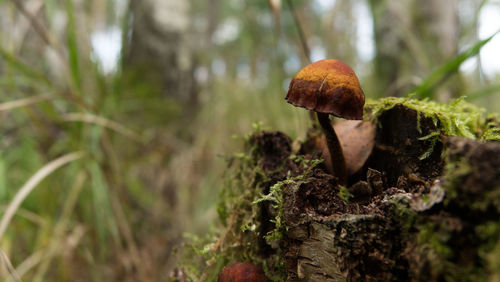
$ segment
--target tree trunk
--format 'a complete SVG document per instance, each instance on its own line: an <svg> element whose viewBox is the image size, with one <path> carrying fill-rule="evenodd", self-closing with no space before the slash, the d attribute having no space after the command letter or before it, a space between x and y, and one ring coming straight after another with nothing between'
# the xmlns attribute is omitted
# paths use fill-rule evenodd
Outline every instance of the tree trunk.
<svg viewBox="0 0 500 282"><path fill-rule="evenodd" d="M148 0L144 1L134 0L131 2L132 24L132 31L129 49L125 59L127 68L134 70L138 79L161 86L160 92L166 97L170 97L186 103L196 102L196 92L194 86L192 52L187 41L187 33L190 27L189 6L189 1L161 0Z"/></svg>

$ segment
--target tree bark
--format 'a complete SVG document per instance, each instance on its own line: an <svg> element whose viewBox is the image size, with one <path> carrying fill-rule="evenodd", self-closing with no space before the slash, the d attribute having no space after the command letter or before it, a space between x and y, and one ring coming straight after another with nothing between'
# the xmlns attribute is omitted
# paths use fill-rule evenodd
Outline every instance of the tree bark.
<svg viewBox="0 0 500 282"><path fill-rule="evenodd" d="M349 190L355 197L341 203L327 191L336 189L330 178L319 169L303 180L288 183L284 190L284 222L287 227L286 237L281 244L286 270L286 281L440 281L446 279L488 279L500 275L495 263L500 255L500 232L489 232L484 229L499 227L500 205L500 143L479 141L455 137L445 137L433 145L433 152L424 159L422 157L431 145L428 140L419 140L418 136L424 136L437 130L440 125L412 110L403 106L397 106L379 116L375 150L367 163L368 173L366 188L371 198L368 202L365 197L358 197L353 185ZM370 171L380 171L378 179L370 178ZM440 159L444 149L447 153L446 160Z"/></svg>
<svg viewBox="0 0 500 282"><path fill-rule="evenodd" d="M281 180L282 206L265 201L261 203L260 231L255 235L269 234L273 229L273 222L282 222L283 233L278 244L259 244L259 259L267 261L271 275L281 275L269 265L276 255L285 266L284 275L286 281L407 281L486 280L500 277L498 263L500 256L500 176L500 143L437 135L444 126L432 118L399 103L376 117L377 130L373 152L360 173L350 177L348 188L339 186L337 179L326 172L326 168L321 165L311 167L290 160L291 140L280 132L265 132L253 136L252 145L256 147L257 164L268 180L259 189L266 195ZM316 147L317 141L307 140L296 153L306 159L317 159L321 148Z"/></svg>
<svg viewBox="0 0 500 282"><path fill-rule="evenodd" d="M148 0L144 1L134 0L131 3L131 12L133 16L129 50L126 56L126 67L135 71L138 79L148 82L161 85L161 94L186 103L196 102L196 92L194 87L192 51L189 46L187 36L191 21L189 15L189 1L163 0Z"/></svg>

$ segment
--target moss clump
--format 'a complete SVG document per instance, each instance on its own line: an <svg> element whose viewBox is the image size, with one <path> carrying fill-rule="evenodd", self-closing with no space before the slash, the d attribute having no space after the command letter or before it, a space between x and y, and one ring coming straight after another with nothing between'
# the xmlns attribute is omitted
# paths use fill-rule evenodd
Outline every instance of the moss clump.
<svg viewBox="0 0 500 282"><path fill-rule="evenodd" d="M489 141L500 141L500 122L495 114L491 114L487 117L486 121L485 130L483 135L483 139Z"/></svg>
<svg viewBox="0 0 500 282"><path fill-rule="evenodd" d="M260 195L264 182L268 181L267 175L258 164L259 154L257 146L250 142L250 136L243 137L245 149L245 153L236 153L232 156L227 158L228 168L224 177L224 185L221 190L217 207L220 223L211 233L203 238L191 235L185 236L187 240L181 255L181 266L190 281L215 281L221 269L230 262L239 261L251 261L255 263L262 262L258 259L259 233L258 219L259 209L253 203Z"/></svg>
<svg viewBox="0 0 500 282"><path fill-rule="evenodd" d="M387 125L392 120L399 120L381 114L400 104L403 113L411 113L411 134L389 144L397 149L407 147L407 151L393 150L399 154L393 158L398 161L401 155L413 163L412 169L428 166L433 169L418 171L429 179L421 184L425 177L401 178L402 187L413 183L430 186L433 180L442 175L442 188L446 190L445 201L437 203L433 208L422 213L411 209L407 193L402 199L391 200L390 205L384 206L384 198L378 197L381 204L376 210L381 213L389 211L391 224L402 238L408 239L408 249L414 250L415 254L406 254L417 261L409 271L436 280L472 279L488 277L492 272L480 272L499 261L490 249L499 249L500 223L497 219L486 216L494 206L500 206L500 196L495 189L487 189L477 195L463 183L477 172L464 153L448 154L445 170L442 152L450 152L443 135L482 140L500 140L499 122L493 117L485 117L485 111L459 99L447 105L425 100L421 101L408 98L385 98L377 101L368 101L366 108L369 118ZM322 161L309 159L319 155L292 155L291 140L282 133L257 131L245 139L245 151L228 158L229 167L218 207L220 225L213 234L203 239L192 237L191 256L184 268L192 280L215 280L219 272L226 264L236 261L248 261L262 266L268 277L275 281L282 281L285 276L284 253L286 248L281 249L295 229L291 224L289 233L284 218L288 187L300 186L304 193L294 205L301 208L325 202L332 203L328 197L315 197L325 194L323 188L334 185L321 177L320 181L309 174ZM373 162L374 168L393 174L393 185L399 185L399 166L383 166L392 152L380 150L378 156L381 162ZM352 196L349 190L344 187L334 193L336 206L347 206ZM365 204L351 203L358 213L366 208ZM406 140L427 142L414 142L415 146L409 149ZM332 214L332 210L324 208L326 216ZM294 183L309 183L311 187ZM350 210L337 209L344 214ZM402 192L394 188L391 193ZM500 208L494 212L500 216ZM468 140L472 143L485 143ZM465 225L455 224L464 221ZM399 132L393 136L401 137ZM477 157L480 162L485 158ZM421 274L428 271L428 276ZM471 238L477 241L468 242Z"/></svg>
<svg viewBox="0 0 500 282"><path fill-rule="evenodd" d="M340 190L338 195L346 205L350 203L350 200L354 197L350 192L348 188L344 186L341 186Z"/></svg>
<svg viewBox="0 0 500 282"><path fill-rule="evenodd" d="M228 159L228 169L225 178L225 184L220 193L220 200L217 206L220 221L220 225L214 233L203 240L193 236L189 238L191 242L184 254L185 262L183 266L189 278L195 281L211 281L215 279L222 268L229 263L237 261L247 261L262 266L267 276L274 281L282 281L284 276L284 266L281 260L280 240L286 231L286 227L283 221L283 189L292 183L306 179L313 168L320 164L323 160L312 160L291 154L291 140L282 133L261 131L245 138L245 152L236 154Z"/></svg>
<svg viewBox="0 0 500 282"><path fill-rule="evenodd" d="M274 245L283 237L283 233L286 232L286 227L283 222L283 206L284 202L283 195L284 194L283 190L286 185L291 185L307 178L313 169L323 161L317 159L313 160L304 159L302 156L291 155L290 159L294 161L299 167L303 167L304 174L292 177L289 171L286 179L278 182L270 187L270 193L263 195L253 202L253 204L257 204L268 201L272 203L272 206L275 210L275 217L271 221L275 226L275 228L267 233L264 237L269 245Z"/></svg>
<svg viewBox="0 0 500 282"><path fill-rule="evenodd" d="M425 117L431 118L436 126L439 124L440 132L431 134L438 137L441 134L448 136L455 136L483 140L492 140L500 141L500 130L499 123L496 117L493 116L485 117L485 109L481 108L469 103L465 102L463 97L452 101L448 104L439 103L425 99L421 100L414 99L410 97L406 98L387 97L377 100L371 100L367 101L365 108L369 118L374 120L382 113L392 108L397 105L402 105L415 110ZM430 135L421 138L430 138ZM419 125L417 122L417 127L419 130Z"/></svg>
<svg viewBox="0 0 500 282"><path fill-rule="evenodd" d="M378 122L381 115L399 105L415 110L417 114L417 130L422 136L417 139L421 141L431 141L428 151L420 156L420 160L428 158L434 150L432 147L439 142L446 143L442 156L446 164L442 172L441 187L447 192L444 201L425 213L417 213L415 218L407 221L406 217L398 217L396 212L392 217L399 224L408 223L402 230L409 230L408 242L415 253L412 257L412 273L431 280L455 281L460 280L472 281L493 279L500 276L499 272L495 270L500 256L498 249L500 238L500 200L498 160L498 144L473 141L500 141L500 123L494 115L487 116L484 110L466 102L462 99L455 100L448 105L426 100L417 100L410 98L386 98L375 101L369 101L366 106L367 118ZM429 118L435 126L432 132L423 130L424 118L428 124ZM455 139L450 143L443 136L452 136L463 137L468 139ZM394 211L401 206L396 204ZM382 128L385 124L378 124Z"/></svg>
<svg viewBox="0 0 500 282"><path fill-rule="evenodd" d="M446 192L445 204L449 204L449 202L454 200L461 195L460 190L455 188L462 184L463 178L467 177L472 171L472 168L468 161L463 157L452 160L448 159L446 166L445 166L443 179L445 180L444 184L444 188ZM467 206L473 203L467 202ZM466 200L465 198L461 200Z"/></svg>
<svg viewBox="0 0 500 282"><path fill-rule="evenodd" d="M420 217L416 226L419 231L418 236L419 252L430 265L431 278L437 278L452 281L462 280L469 281L497 281L500 273L497 268L500 255L498 245L500 237L500 161L497 157L500 153L500 145L494 142L480 142L459 138L449 137L446 142L447 150L446 164L440 184L446 193L444 200L439 208L434 210L429 216L424 215Z"/></svg>

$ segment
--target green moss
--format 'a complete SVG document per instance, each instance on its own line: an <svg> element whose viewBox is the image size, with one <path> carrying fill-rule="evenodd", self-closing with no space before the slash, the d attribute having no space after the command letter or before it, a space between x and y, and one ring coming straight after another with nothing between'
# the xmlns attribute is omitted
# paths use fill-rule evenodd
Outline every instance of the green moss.
<svg viewBox="0 0 500 282"><path fill-rule="evenodd" d="M492 220L479 224L475 228L473 237L478 239L474 244L478 246L478 254L483 260L477 265L465 265L456 261L459 251L452 247L455 240L452 235L458 232L444 222L429 221L427 217L416 216L406 212L408 206L398 202L393 204L393 219L401 224L403 231L417 229L417 238L418 250L430 264L430 277L441 277L448 281L465 280L483 281L493 274L500 275L484 268L494 269L493 265L498 265L500 255L496 253L500 235L500 222ZM485 110L468 103L462 99L458 99L448 104L442 104L426 100L417 100L410 98L386 98L375 101L368 101L366 108L369 119L376 120L384 112L391 109L397 105L402 105L417 111L417 129L422 134L421 122L422 118L430 118L438 130L428 133L418 139L431 142L429 148L419 159L426 159L433 151L435 146L440 140L442 135L463 137L471 139L494 141L500 141L500 124L495 116L486 116ZM465 179L473 172L473 168L464 157L448 157L444 170L443 187L446 192L444 207L458 206L474 212L485 212L493 207L500 206L500 189L491 189L479 199L465 195L468 187L463 187ZM443 158L447 154L444 149ZM496 210L500 213L500 207Z"/></svg>
<svg viewBox="0 0 500 282"><path fill-rule="evenodd" d="M322 160L310 160L303 157L293 155L288 158L302 168L303 174L298 176L291 176L289 171L287 178L271 186L267 195L261 193L270 180L268 176L259 166L260 154L259 148L251 142L251 134L243 138L245 145L245 152L235 154L227 159L228 167L225 177L225 184L221 190L217 209L221 225L211 234L202 239L192 235L188 236L189 242L184 249L182 266L191 280L196 281L213 281L224 266L231 262L238 261L248 261L262 266L268 277L274 281L283 281L284 265L281 259L280 248L276 249L276 254L264 258L260 256L261 239L263 236L269 246L276 247L287 228L283 222L283 190L288 185L306 179L309 174ZM274 217L271 221L275 228L266 234L261 234L260 215L264 202L270 202L274 210ZM285 163L275 171L267 172L271 174L285 169ZM260 126L254 126L255 132L260 131Z"/></svg>
<svg viewBox="0 0 500 282"><path fill-rule="evenodd" d="M442 262L443 258L445 260L450 258L453 252L451 248L446 244L450 237L450 233L446 230L444 226L428 222L429 223L419 225L419 232L417 237L417 241L420 246L424 248L430 249L434 251L436 255L438 255L440 259L437 259L436 262Z"/></svg>
<svg viewBox="0 0 500 282"><path fill-rule="evenodd" d="M494 114L489 114L489 115L486 120L485 130L483 135L483 139L489 141L500 141L500 123L497 116Z"/></svg>
<svg viewBox="0 0 500 282"><path fill-rule="evenodd" d="M417 239L419 252L426 257L430 267L427 271L432 280L447 281L486 281L487 274L480 265L472 264L472 257L470 263L457 263L457 253L459 250L450 247L450 243L454 238L453 232L446 222L437 223L435 222L426 222L418 225L419 233L418 231Z"/></svg>
<svg viewBox="0 0 500 282"><path fill-rule="evenodd" d="M412 210L409 207L408 199L404 197L400 198L391 200L392 205L391 210L391 217L401 228L401 232L407 235L411 228L413 228L417 219L416 213Z"/></svg>
<svg viewBox="0 0 500 282"><path fill-rule="evenodd" d="M190 281L215 281L220 270L230 262L239 261L249 261L262 264L269 268L268 264L258 257L259 235L258 221L259 209L253 202L260 196L258 191L262 191L262 184L268 180L266 175L258 165L258 147L250 142L250 135L242 138L246 150L242 153L236 153L227 159L228 168L224 176L224 185L221 189L217 206L220 223L211 233L202 238L191 235L185 236L187 240L181 255L181 265ZM254 125L255 131L260 130L260 125Z"/></svg>
<svg viewBox="0 0 500 282"><path fill-rule="evenodd" d="M490 281L500 281L500 240L498 240L493 248L488 252L484 255L484 256L488 263L488 267L489 277Z"/></svg>
<svg viewBox="0 0 500 282"><path fill-rule="evenodd" d="M484 242L479 248L478 252L481 257L486 258L489 253L494 249L500 237L500 222L489 221L475 227L475 231L477 238Z"/></svg>
<svg viewBox="0 0 500 282"><path fill-rule="evenodd" d="M462 231L451 228L446 224L446 220L429 222L426 216L419 219L420 223L416 225L419 230L418 237L418 242L421 253L426 255L431 265L431 273L443 277L448 281L464 280L469 281L497 281L500 276L500 272L497 271L500 259L499 245L500 239L500 222L494 214L500 214L500 187L495 187L491 189L487 189L481 193L475 193L473 189L465 186L466 180L476 171L464 156L447 156L442 183L447 195L443 203L444 211L452 211L458 209L467 214L476 214L477 219L468 223L473 226L471 231ZM450 247L456 239L452 236L467 236L475 239L471 243L476 249L478 258L470 257L470 263L474 262L474 266L459 261L461 251Z"/></svg>
<svg viewBox="0 0 500 282"><path fill-rule="evenodd" d="M283 220L284 190L292 184L307 178L310 172L322 160L307 160L302 156L290 156L292 160L302 167L303 174L298 176L288 175L285 179L272 185L266 195L260 194L269 181L268 175L259 167L258 162L261 157L258 148L250 142L250 135L245 137L245 151L228 158L229 167L217 207L221 224L214 232L201 239L196 237L190 237L191 243L189 250L191 255L186 256L184 267L188 273L188 277L193 280L214 280L223 266L232 261L249 261L262 265L267 275L274 281L281 281L285 272L279 248L275 249L277 253L263 259L259 254L259 246L261 238L265 238L268 245L276 247L287 230ZM432 153L441 135L456 136L485 140L500 140L499 121L493 116L485 117L484 110L458 99L447 105L425 100L417 100L410 98L385 98L377 101L368 101L366 107L369 118L375 120L384 112L400 104L418 111L417 120L417 128L423 133L420 122L423 117L431 119L438 129L418 139L431 142L429 148L419 159L425 159ZM450 260L454 253L449 244L451 231L443 224L424 222L408 206L407 202L398 201L393 203L393 219L402 226L401 230L408 236L418 229L417 235L419 246L426 254L432 254L432 272L442 274L449 279L457 277L450 269L459 273L467 273L468 277L477 277L477 268L457 268ZM445 168L447 201L457 198L460 192L456 188L471 169L465 160L451 160ZM272 203L274 229L266 234L260 234L261 227L259 221L262 204L266 202ZM478 227L478 232L488 237L484 253L489 254L486 250L496 244L497 232L496 226ZM352 196L346 187L342 187L339 195L347 204ZM260 125L254 125L255 132L260 131ZM284 165L276 170L284 170Z"/></svg>
<svg viewBox="0 0 500 282"><path fill-rule="evenodd" d="M345 204L349 204L351 199L353 198L353 195L350 193L348 188L344 186L341 186L340 189L338 196L340 197Z"/></svg>
<svg viewBox="0 0 500 282"><path fill-rule="evenodd" d="M300 166L303 166L305 172L299 176L291 177L289 172L286 180L280 181L272 186L270 187L270 191L267 195L263 195L253 202L253 204L258 204L265 201L269 201L273 203L273 208L276 209L276 213L275 218L270 222L274 222L275 228L264 236L269 246L274 244L283 237L284 232L286 232L286 227L283 223L283 205L284 201L283 196L283 189L288 185L290 185L305 179L316 166L322 162L322 160L312 160L304 159L303 156L298 156L292 155L290 158L294 161Z"/></svg>
<svg viewBox="0 0 500 282"><path fill-rule="evenodd" d="M405 98L388 97L377 100L371 100L367 101L365 108L369 118L373 120L377 118L382 113L392 108L397 105L402 105L415 110L425 117L431 118L435 125L439 125L440 130L439 134L433 133L431 137L441 134L449 136L456 136L484 140L500 140L500 128L497 118L493 116L486 117L484 109L464 101L464 97L454 100L448 104L444 104L426 100L418 100L411 97ZM421 116L417 115L417 128L420 129L420 122ZM430 138L430 136L424 136L420 138Z"/></svg>
<svg viewBox="0 0 500 282"><path fill-rule="evenodd" d="M445 204L447 205L448 203L456 198L461 194L458 188L460 188L462 184L463 178L472 172L472 168L466 159L462 157L454 160L448 159L445 166L444 173L444 188L446 192Z"/></svg>

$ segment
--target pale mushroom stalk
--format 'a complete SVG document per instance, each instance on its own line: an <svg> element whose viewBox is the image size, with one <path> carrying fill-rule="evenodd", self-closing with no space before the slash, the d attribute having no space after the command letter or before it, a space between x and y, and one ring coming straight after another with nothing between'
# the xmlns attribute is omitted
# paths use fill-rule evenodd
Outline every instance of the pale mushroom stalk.
<svg viewBox="0 0 500 282"><path fill-rule="evenodd" d="M347 185L347 174L345 161L343 152L338 138L332 126L329 118L329 114L317 112L317 117L325 135L326 140L331 160L334 175L338 178L340 185Z"/></svg>

